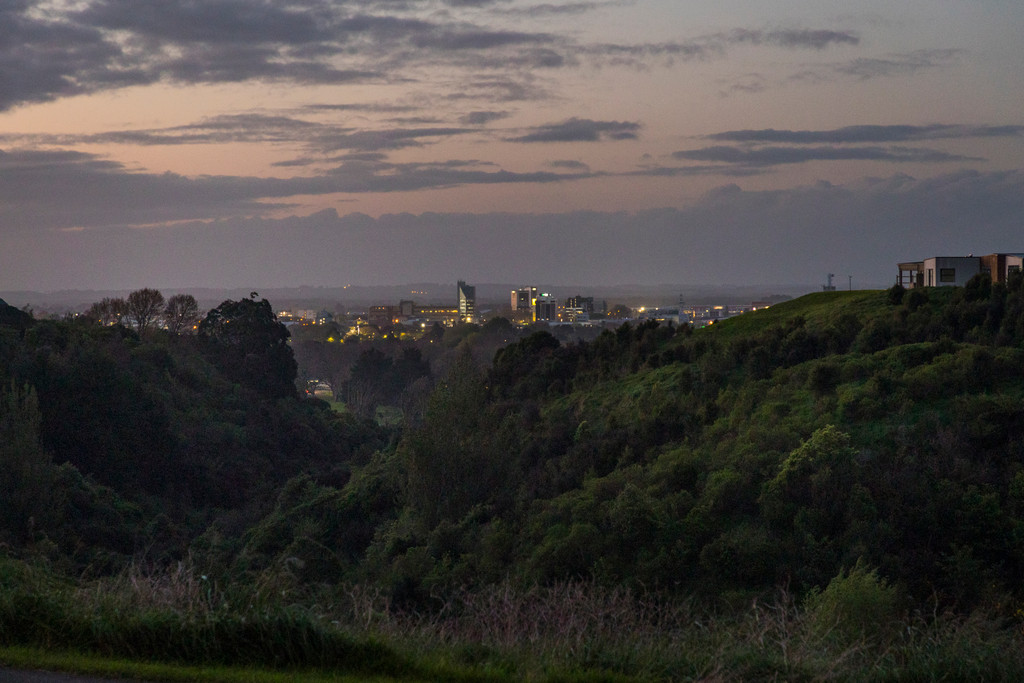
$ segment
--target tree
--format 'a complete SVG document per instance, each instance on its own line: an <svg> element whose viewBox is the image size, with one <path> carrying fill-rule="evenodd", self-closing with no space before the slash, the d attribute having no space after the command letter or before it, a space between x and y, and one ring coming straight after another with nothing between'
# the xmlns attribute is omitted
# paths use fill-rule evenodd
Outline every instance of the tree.
<svg viewBox="0 0 1024 683"><path fill-rule="evenodd" d="M39 439L41 419L36 392L30 388L19 388L13 383L0 399L0 500L4 501L0 509L0 537L20 543L30 540L35 530L45 527L53 512L53 469L50 455L40 446Z"/></svg>
<svg viewBox="0 0 1024 683"><path fill-rule="evenodd" d="M628 319L633 317L632 309L622 304L618 304L612 308L608 314L609 317L615 319Z"/></svg>
<svg viewBox="0 0 1024 683"><path fill-rule="evenodd" d="M155 289L145 288L130 293L127 299L127 318L132 322L140 336L146 333L164 311L165 300L161 292Z"/></svg>
<svg viewBox="0 0 1024 683"><path fill-rule="evenodd" d="M93 303L90 308L86 311L83 317L102 326L108 326L120 323L127 313L127 302L122 298L108 298L103 299L99 302Z"/></svg>
<svg viewBox="0 0 1024 683"><path fill-rule="evenodd" d="M485 377L476 364L468 347L462 347L446 378L439 382L429 399L422 425L408 434L399 448L405 459L408 474L407 487L409 501L430 528L443 519L458 521L472 506L485 502L494 492L506 490L511 480L512 459L508 451L497 447L497 426L486 409L487 393Z"/></svg>
<svg viewBox="0 0 1024 683"><path fill-rule="evenodd" d="M9 305L0 298L0 325L8 326L19 330L23 333L34 321L32 315L25 311L21 310Z"/></svg>
<svg viewBox="0 0 1024 683"><path fill-rule="evenodd" d="M227 300L209 312L199 326L198 333L208 357L232 380L271 398L294 396L297 365L288 341L289 333L286 327L276 319L269 302L265 299L256 302L254 291L249 297L237 301Z"/></svg>
<svg viewBox="0 0 1024 683"><path fill-rule="evenodd" d="M177 294L168 299L164 314L166 324L169 331L172 335L191 334L195 325L200 320L198 305L196 299L191 294Z"/></svg>
<svg viewBox="0 0 1024 683"><path fill-rule="evenodd" d="M350 378L345 387L346 404L355 413L368 418L373 415L377 405L387 404L392 392L389 385L393 374L393 360L382 351L371 347L360 354L350 371Z"/></svg>

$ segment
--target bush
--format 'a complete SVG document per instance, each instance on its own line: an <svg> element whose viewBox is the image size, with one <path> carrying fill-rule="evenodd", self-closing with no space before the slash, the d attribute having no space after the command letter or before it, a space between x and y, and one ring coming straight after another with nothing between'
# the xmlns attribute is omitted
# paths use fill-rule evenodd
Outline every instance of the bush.
<svg viewBox="0 0 1024 683"><path fill-rule="evenodd" d="M887 290L886 295L887 302L891 305L898 305L902 303L906 290L903 286L897 283Z"/></svg>
<svg viewBox="0 0 1024 683"><path fill-rule="evenodd" d="M809 374L808 380L808 384L815 396L820 397L833 393L841 380L841 369L836 363L828 362L822 362L813 366Z"/></svg>
<svg viewBox="0 0 1024 683"><path fill-rule="evenodd" d="M896 587L891 586L872 569L860 561L849 571L842 571L832 579L824 590L814 590L806 597L804 605L810 630L815 635L822 637L835 637L847 643L865 638L882 640L891 635L899 620L899 593Z"/></svg>

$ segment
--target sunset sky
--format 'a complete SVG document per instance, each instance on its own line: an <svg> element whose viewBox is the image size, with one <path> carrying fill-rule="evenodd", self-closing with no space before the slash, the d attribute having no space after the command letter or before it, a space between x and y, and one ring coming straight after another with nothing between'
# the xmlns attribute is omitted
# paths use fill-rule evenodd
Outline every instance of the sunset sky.
<svg viewBox="0 0 1024 683"><path fill-rule="evenodd" d="M931 256L1024 251L1024 6L1020 0L788 0L773 2L722 0L68 0L0 0L0 290L324 286L456 281L573 284L820 284L829 271L860 286L886 286L895 280L897 262Z"/></svg>

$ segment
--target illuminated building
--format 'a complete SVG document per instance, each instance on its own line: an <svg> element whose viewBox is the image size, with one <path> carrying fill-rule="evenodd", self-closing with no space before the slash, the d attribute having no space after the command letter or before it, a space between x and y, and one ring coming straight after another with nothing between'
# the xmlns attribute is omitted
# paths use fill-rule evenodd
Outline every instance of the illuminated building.
<svg viewBox="0 0 1024 683"><path fill-rule="evenodd" d="M512 313L512 318L518 322L533 322L535 319L535 308L537 297L537 287L524 287L518 289L512 290L510 305Z"/></svg>
<svg viewBox="0 0 1024 683"><path fill-rule="evenodd" d="M547 293L542 293L536 298L536 302L534 308L534 317L535 321L555 321L558 319L557 304L555 297Z"/></svg>
<svg viewBox="0 0 1024 683"><path fill-rule="evenodd" d="M578 295L573 297L569 297L565 302L564 309L564 320L571 323L579 323L589 321L591 315L594 311L593 297L585 297Z"/></svg>
<svg viewBox="0 0 1024 683"><path fill-rule="evenodd" d="M467 285L465 281L459 280L457 284L458 303L459 317L461 321L471 323L476 322L475 297L475 286Z"/></svg>
<svg viewBox="0 0 1024 683"><path fill-rule="evenodd" d="M390 305L379 305L370 307L368 312L367 321L371 324L383 327L399 323L406 324L413 322L440 323L446 326L451 326L461 317L459 308L448 306L438 306L434 305L420 306L411 301L402 301L398 306Z"/></svg>
<svg viewBox="0 0 1024 683"><path fill-rule="evenodd" d="M593 297L585 297L577 295L566 300L565 305L566 309L574 308L575 309L580 309L589 314L594 313L594 301Z"/></svg>

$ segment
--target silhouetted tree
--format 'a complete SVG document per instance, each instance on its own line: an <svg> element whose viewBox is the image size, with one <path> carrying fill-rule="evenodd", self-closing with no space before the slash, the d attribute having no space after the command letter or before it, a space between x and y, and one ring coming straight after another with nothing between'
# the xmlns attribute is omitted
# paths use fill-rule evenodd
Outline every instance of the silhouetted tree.
<svg viewBox="0 0 1024 683"><path fill-rule="evenodd" d="M108 326L120 323L127 313L127 302L122 298L108 298L103 299L99 302L93 303L83 316L86 319L102 326Z"/></svg>
<svg viewBox="0 0 1024 683"><path fill-rule="evenodd" d="M155 323L164 310L165 300L161 292L150 288L144 288L130 293L127 299L127 317L140 335L145 334Z"/></svg>
<svg viewBox="0 0 1024 683"><path fill-rule="evenodd" d="M200 319L198 305L194 296L187 294L177 294L168 299L164 314L166 324L169 332L173 335L188 334L192 333L193 328Z"/></svg>
<svg viewBox="0 0 1024 683"><path fill-rule="evenodd" d="M632 318L632 309L622 304L618 304L612 308L608 314L609 317L615 319L625 319Z"/></svg>
<svg viewBox="0 0 1024 683"><path fill-rule="evenodd" d="M52 512L52 490L53 470L50 456L39 444L40 416L36 392L30 388L19 389L13 382L10 387L0 398L0 497L3 501L0 511L0 537L20 543L30 538L34 531L44 527Z"/></svg>
<svg viewBox="0 0 1024 683"><path fill-rule="evenodd" d="M254 291L249 297L237 301L227 300L209 312L197 330L208 356L232 380L272 398L294 396L297 367L289 342L289 331L276 318L267 299L255 300L257 295Z"/></svg>

